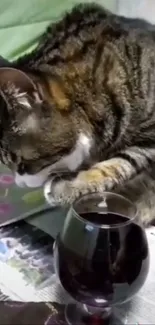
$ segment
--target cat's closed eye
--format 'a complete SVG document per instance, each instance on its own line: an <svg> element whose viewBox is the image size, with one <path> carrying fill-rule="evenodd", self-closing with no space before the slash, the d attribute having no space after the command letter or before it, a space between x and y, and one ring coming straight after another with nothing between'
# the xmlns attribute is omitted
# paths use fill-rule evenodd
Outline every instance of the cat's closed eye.
<svg viewBox="0 0 155 325"><path fill-rule="evenodd" d="M31 161L22 162L19 164L18 165L17 169L17 173L22 176L22 175L27 174L28 174L32 175L37 173L42 169L46 167L40 163L42 162L39 160L29 160Z"/></svg>

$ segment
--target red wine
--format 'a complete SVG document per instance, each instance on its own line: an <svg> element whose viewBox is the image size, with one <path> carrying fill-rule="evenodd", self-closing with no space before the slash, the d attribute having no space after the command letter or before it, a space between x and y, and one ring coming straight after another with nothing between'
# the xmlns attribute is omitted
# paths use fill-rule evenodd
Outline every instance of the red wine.
<svg viewBox="0 0 155 325"><path fill-rule="evenodd" d="M123 216L111 213L109 214L89 213L81 214L81 218L86 222L81 222L77 220L71 222L65 234L58 237L55 249L55 256L57 272L62 285L67 292L76 300L91 306L99 307L105 307L108 301L114 304L124 302L131 298L141 287L145 281L148 272L149 262L149 256L147 242L145 233L140 226L135 223L128 223L129 219ZM108 229L99 226L104 225L114 225L116 226ZM93 222L96 225L93 227Z"/></svg>
<svg viewBox="0 0 155 325"><path fill-rule="evenodd" d="M130 220L126 217L118 214L110 213L99 213L94 212L90 213L87 213L81 214L82 219L89 223L92 223L93 225L102 226L103 224L103 228L105 226L115 226L115 225L119 226L123 225L123 224L128 222Z"/></svg>

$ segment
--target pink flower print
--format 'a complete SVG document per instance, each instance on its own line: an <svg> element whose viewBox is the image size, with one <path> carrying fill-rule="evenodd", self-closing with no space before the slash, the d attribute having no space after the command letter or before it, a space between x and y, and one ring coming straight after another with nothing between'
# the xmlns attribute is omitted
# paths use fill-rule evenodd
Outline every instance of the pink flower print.
<svg viewBox="0 0 155 325"><path fill-rule="evenodd" d="M13 209L11 209L11 205L6 203L0 203L0 215L5 214L11 213L9 212Z"/></svg>
<svg viewBox="0 0 155 325"><path fill-rule="evenodd" d="M14 177L12 175L6 174L2 174L4 175L0 175L0 183L1 185L5 185L8 186L13 184L14 182Z"/></svg>

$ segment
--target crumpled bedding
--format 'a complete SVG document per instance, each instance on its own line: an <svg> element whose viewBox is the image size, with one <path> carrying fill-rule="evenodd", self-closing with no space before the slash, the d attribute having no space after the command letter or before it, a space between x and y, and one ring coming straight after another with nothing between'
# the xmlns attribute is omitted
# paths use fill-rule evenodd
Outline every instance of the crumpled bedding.
<svg viewBox="0 0 155 325"><path fill-rule="evenodd" d="M0 0L0 55L12 59L18 56L34 47L37 42L38 38L43 32L49 23L57 19L61 12L66 8L63 7L69 7L75 1L65 0L66 1L58 0L25 0L27 1L19 0Z"/></svg>
<svg viewBox="0 0 155 325"><path fill-rule="evenodd" d="M54 21L60 17L62 12L71 8L75 3L80 2L88 2L91 0L24 0L0 0L0 55L1 55L9 59L15 58L27 51L31 50L36 44L40 35L45 31L45 29L50 22ZM117 0L95 0L99 3L105 5L110 9L115 11L117 7Z"/></svg>

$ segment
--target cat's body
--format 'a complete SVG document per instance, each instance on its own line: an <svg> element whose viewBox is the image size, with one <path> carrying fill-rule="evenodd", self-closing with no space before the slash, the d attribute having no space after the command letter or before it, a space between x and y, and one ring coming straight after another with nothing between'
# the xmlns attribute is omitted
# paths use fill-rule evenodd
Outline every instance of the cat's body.
<svg viewBox="0 0 155 325"><path fill-rule="evenodd" d="M59 22L51 26L42 38L37 48L30 54L12 63L12 67L18 70L0 69L1 111L1 160L16 173L16 180L18 184L24 183L29 186L39 186L45 182L45 195L48 201L53 204L61 204L70 203L81 194L97 191L113 190L124 194L137 204L139 216L143 223L147 223L155 217L155 174L154 170L155 160L155 26L142 20L128 19L114 15L95 5L81 5L74 9ZM49 174L61 174L57 177L53 177Z"/></svg>

